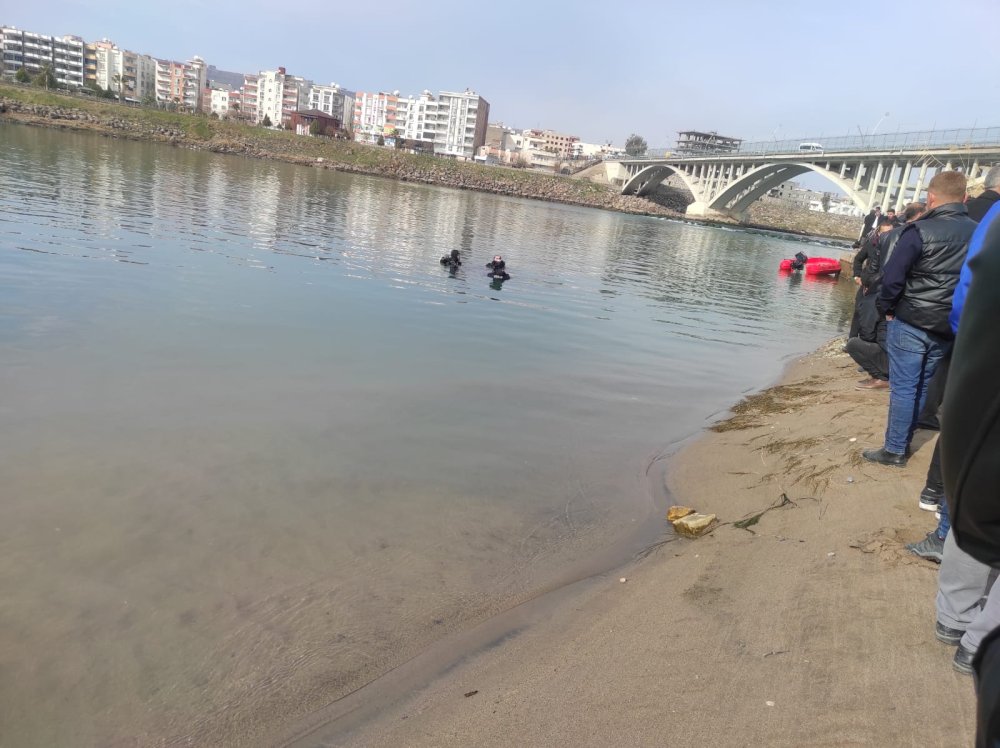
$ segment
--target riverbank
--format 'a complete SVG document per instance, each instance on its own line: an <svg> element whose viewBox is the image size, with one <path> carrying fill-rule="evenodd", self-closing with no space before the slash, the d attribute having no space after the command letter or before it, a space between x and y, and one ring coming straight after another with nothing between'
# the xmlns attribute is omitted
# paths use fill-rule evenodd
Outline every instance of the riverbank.
<svg viewBox="0 0 1000 748"><path fill-rule="evenodd" d="M736 221L687 219L676 203L663 204L640 197L621 195L615 187L587 180L406 153L394 149L326 138L303 136L210 117L120 105L112 101L87 99L8 84L0 86L0 122L99 133L109 137L160 142L180 147L282 162L406 181L610 210L630 214L673 218L714 225L736 225ZM814 217L771 213L754 212L747 227L842 240L854 234L829 223L816 223Z"/></svg>
<svg viewBox="0 0 1000 748"><path fill-rule="evenodd" d="M401 152L394 149L327 138L300 136L288 131L267 129L209 117L119 105L113 102L95 101L28 88L0 84L0 121L97 133L112 137L160 142L179 147L265 159L386 178L611 210L631 214L678 217L683 214L638 197L622 195L612 189L586 181L528 171L481 165Z"/></svg>
<svg viewBox="0 0 1000 748"><path fill-rule="evenodd" d="M718 514L723 524L702 540L673 540L670 534L642 560L597 579L584 590L556 603L538 623L509 633L354 733L317 732L301 745L780 745L968 745L974 733L973 681L951 669L952 650L933 637L936 566L907 554L903 545L924 535L934 518L916 506L934 439L919 431L915 456L903 471L868 465L858 458L861 447L881 443L887 394L853 390L858 373L837 342L790 365L780 385L740 402L731 418L720 422L672 459L667 475L672 501ZM770 508L756 523L743 530L727 524Z"/></svg>

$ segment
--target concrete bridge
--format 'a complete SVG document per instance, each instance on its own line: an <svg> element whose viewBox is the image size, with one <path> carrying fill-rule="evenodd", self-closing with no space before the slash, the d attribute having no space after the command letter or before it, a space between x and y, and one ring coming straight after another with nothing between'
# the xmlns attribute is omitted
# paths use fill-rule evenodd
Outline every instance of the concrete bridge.
<svg viewBox="0 0 1000 748"><path fill-rule="evenodd" d="M895 134L874 139L842 138L804 141L786 141L782 143L744 143L737 152L695 156L669 156L658 159L629 159L618 162L616 177L609 167L609 177L621 180L623 194L649 195L665 180L674 175L693 193L694 201L687 209L687 214L705 216L723 214L741 220L751 204L781 183L810 172L818 174L851 199L858 208L867 213L876 205L897 210L920 195L935 173L945 170L963 171L972 179L979 177L991 166L1000 162L1000 128Z"/></svg>

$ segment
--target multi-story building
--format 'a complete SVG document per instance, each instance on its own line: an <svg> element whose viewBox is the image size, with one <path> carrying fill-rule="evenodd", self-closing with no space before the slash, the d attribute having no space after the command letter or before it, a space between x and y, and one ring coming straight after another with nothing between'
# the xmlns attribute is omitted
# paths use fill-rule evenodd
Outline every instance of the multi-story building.
<svg viewBox="0 0 1000 748"><path fill-rule="evenodd" d="M314 110L318 110L335 118L341 122L349 124L353 121L355 101L355 93L342 88L337 83L332 83L328 86L324 85L312 85L309 91L308 108Z"/></svg>
<svg viewBox="0 0 1000 748"><path fill-rule="evenodd" d="M201 112L204 108L203 96L207 85L207 66L204 60L198 56L194 56L184 64L183 102L186 109L195 112Z"/></svg>
<svg viewBox="0 0 1000 748"><path fill-rule="evenodd" d="M478 149L485 143L489 112L489 103L476 93L467 89L464 93L439 92L437 112L437 135L435 139L435 154L450 156L464 160L473 160Z"/></svg>
<svg viewBox="0 0 1000 748"><path fill-rule="evenodd" d="M284 67L280 67L273 71L263 71L258 75L257 85L256 122L262 122L266 116L274 126L291 122L291 115L300 109L308 106L309 94L312 83L302 77L288 75Z"/></svg>
<svg viewBox="0 0 1000 748"><path fill-rule="evenodd" d="M167 60L155 60L155 94L157 101L194 111L203 111L203 97L207 82L207 66L200 57L196 56L184 63Z"/></svg>
<svg viewBox="0 0 1000 748"><path fill-rule="evenodd" d="M258 95L259 75L248 74L244 76L239 99L236 103L239 108L234 110L233 101L230 102L230 109L239 112L239 117L244 120L251 122L258 122L257 112L258 108Z"/></svg>
<svg viewBox="0 0 1000 748"><path fill-rule="evenodd" d="M183 104L184 96L184 77L185 67L183 63L173 61L156 59L155 94L158 102L179 107Z"/></svg>
<svg viewBox="0 0 1000 748"><path fill-rule="evenodd" d="M398 90L392 93L380 92L376 93L362 92L358 91L355 96L353 119L353 128L355 139L362 142L375 142L380 135L389 135L395 130L401 127L404 123L397 120L397 112L400 99Z"/></svg>
<svg viewBox="0 0 1000 748"><path fill-rule="evenodd" d="M95 87L97 84L97 48L98 42L85 44L84 49L84 86Z"/></svg>
<svg viewBox="0 0 1000 748"><path fill-rule="evenodd" d="M210 113L214 114L221 118L227 118L230 114L231 104L234 103L232 97L233 92L225 88L213 88L209 90L207 99Z"/></svg>
<svg viewBox="0 0 1000 748"><path fill-rule="evenodd" d="M82 87L85 79L85 43L80 37L74 36L54 37L20 30L15 27L3 26L0 30L0 57L3 75L10 78L23 66L29 75L36 75L48 64L58 85L68 87Z"/></svg>
<svg viewBox="0 0 1000 748"><path fill-rule="evenodd" d="M96 61L95 85L103 89L109 89L120 96L124 86L124 97L138 101L148 96L155 96L156 84L156 61L151 57L126 50L122 50L106 39L93 45Z"/></svg>
<svg viewBox="0 0 1000 748"><path fill-rule="evenodd" d="M546 151L555 154L561 158L568 158L572 155L574 143L580 141L577 136L561 134L550 130L537 131L543 142L542 148Z"/></svg>
<svg viewBox="0 0 1000 748"><path fill-rule="evenodd" d="M472 160L480 147L485 143L488 121L489 103L470 90L463 93L440 92L437 99L426 89L418 98L410 97L402 99L395 95L386 100L384 121L379 119L381 99L372 100L371 119L377 132L391 132L393 128L406 139L432 144L435 154L466 160ZM365 110L356 103L355 111L356 134L359 126L363 129L370 125L364 121ZM369 142L373 138L365 137Z"/></svg>

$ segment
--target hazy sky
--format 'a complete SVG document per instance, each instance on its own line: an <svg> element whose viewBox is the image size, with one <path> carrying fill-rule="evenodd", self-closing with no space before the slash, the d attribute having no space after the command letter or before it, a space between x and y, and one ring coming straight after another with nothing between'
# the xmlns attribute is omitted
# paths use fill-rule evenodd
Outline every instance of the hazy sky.
<svg viewBox="0 0 1000 748"><path fill-rule="evenodd" d="M677 129L708 129L747 139L818 137L870 131L881 119L878 132L972 126L1000 126L1000 76L992 59L993 36L1000 27L1000 0L906 0L743 0L630 2L558 2L511 0L504 2L361 0L244 0L238 3L173 0L158 2L106 0L45 0L4 4L0 22L47 34L77 34L90 41L107 36L121 46L154 56L183 60L197 54L221 69L245 73L285 66L289 73L358 90L399 90L404 94L473 88L491 103L491 118L515 127L543 127L578 135L586 141L622 142L634 130L654 146L673 145Z"/></svg>

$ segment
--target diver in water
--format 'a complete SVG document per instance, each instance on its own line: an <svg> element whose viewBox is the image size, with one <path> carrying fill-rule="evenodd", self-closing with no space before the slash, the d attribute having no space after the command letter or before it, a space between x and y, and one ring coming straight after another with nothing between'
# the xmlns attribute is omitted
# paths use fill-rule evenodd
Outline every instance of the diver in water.
<svg viewBox="0 0 1000 748"><path fill-rule="evenodd" d="M487 276L492 278L495 280L506 280L510 278L510 275L505 270L506 264L501 255L496 255L491 262L486 264L488 271Z"/></svg>
<svg viewBox="0 0 1000 748"><path fill-rule="evenodd" d="M440 264L443 265L449 266L450 269L455 269L462 264L460 257L459 249L452 249L450 255L443 256L440 260Z"/></svg>
<svg viewBox="0 0 1000 748"><path fill-rule="evenodd" d="M808 258L804 253L800 251L794 257L791 263L791 270L799 270L803 269L805 265L808 260Z"/></svg>

